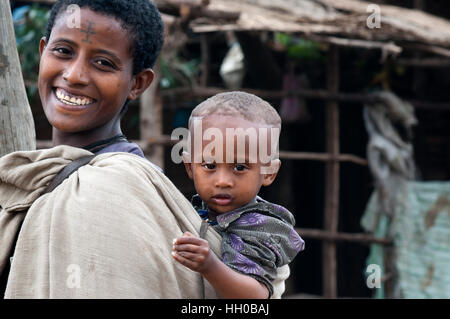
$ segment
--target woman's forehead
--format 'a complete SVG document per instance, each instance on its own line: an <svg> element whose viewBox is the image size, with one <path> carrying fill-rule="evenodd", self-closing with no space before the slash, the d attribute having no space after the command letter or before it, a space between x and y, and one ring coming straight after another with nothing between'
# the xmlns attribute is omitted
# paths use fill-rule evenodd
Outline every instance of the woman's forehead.
<svg viewBox="0 0 450 319"><path fill-rule="evenodd" d="M54 39L58 36L75 37L79 39L82 44L99 45L108 47L124 53L129 53L131 46L129 32L122 25L122 23L113 17L95 12L88 8L82 8L79 12L79 20L74 15L74 13L64 10L59 14L56 20L51 33L51 39Z"/></svg>

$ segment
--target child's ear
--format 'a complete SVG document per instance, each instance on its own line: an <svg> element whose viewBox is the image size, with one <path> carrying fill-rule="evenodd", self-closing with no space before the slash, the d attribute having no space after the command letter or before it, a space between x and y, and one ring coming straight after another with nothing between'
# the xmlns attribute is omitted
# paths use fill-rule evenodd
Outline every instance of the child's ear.
<svg viewBox="0 0 450 319"><path fill-rule="evenodd" d="M133 81L132 87L128 97L129 100L134 100L138 98L150 85L152 82L154 78L154 73L152 69L148 68L142 71L136 75L134 76Z"/></svg>
<svg viewBox="0 0 450 319"><path fill-rule="evenodd" d="M260 168L262 169L264 168L263 172L262 170L263 176L263 180L262 185L264 186L268 186L272 184L276 177L281 165L281 161L278 159L276 159L271 161L270 166L262 167Z"/></svg>
<svg viewBox="0 0 450 319"><path fill-rule="evenodd" d="M39 50L40 56L42 56L44 50L46 45L46 39L47 38L43 37L40 39Z"/></svg>
<svg viewBox="0 0 450 319"><path fill-rule="evenodd" d="M183 150L182 155L183 163L185 167L187 173L190 179L193 179L192 165L190 155L188 152L184 151Z"/></svg>

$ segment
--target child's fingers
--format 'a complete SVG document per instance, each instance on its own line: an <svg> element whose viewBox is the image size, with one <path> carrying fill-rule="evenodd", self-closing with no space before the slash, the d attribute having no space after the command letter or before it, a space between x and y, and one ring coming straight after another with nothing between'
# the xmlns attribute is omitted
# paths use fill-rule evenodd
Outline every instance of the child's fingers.
<svg viewBox="0 0 450 319"><path fill-rule="evenodd" d="M204 246L208 245L206 240L196 237L192 235L193 236L183 236L175 239L173 242L174 245L186 244L199 245L204 245Z"/></svg>
<svg viewBox="0 0 450 319"><path fill-rule="evenodd" d="M201 246L188 244L182 244L180 245L175 245L173 246L173 250L179 252L183 251L184 252L188 252L206 255L208 252L208 247Z"/></svg>
<svg viewBox="0 0 450 319"><path fill-rule="evenodd" d="M185 232L184 232L183 236L191 237L195 237L193 234L187 231Z"/></svg>
<svg viewBox="0 0 450 319"><path fill-rule="evenodd" d="M197 264L200 263L204 262L205 258L205 256L199 254L183 251L177 251L176 254L188 260Z"/></svg>
<svg viewBox="0 0 450 319"><path fill-rule="evenodd" d="M174 259L183 265L191 269L195 269L197 264L194 262L184 257L178 253L176 252L172 252L172 255Z"/></svg>

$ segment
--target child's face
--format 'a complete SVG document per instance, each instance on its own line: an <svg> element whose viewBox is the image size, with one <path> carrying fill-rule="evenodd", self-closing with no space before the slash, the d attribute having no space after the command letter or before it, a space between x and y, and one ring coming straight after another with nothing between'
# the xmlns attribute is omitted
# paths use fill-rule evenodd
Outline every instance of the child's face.
<svg viewBox="0 0 450 319"><path fill-rule="evenodd" d="M45 38L41 39L40 48L41 59L38 86L44 110L49 121L54 128L63 132L71 133L104 129L108 131L108 124L113 122L120 117L119 113L127 99L135 99L139 94L136 90L136 79L133 75L133 60L130 48L131 44L128 33L115 18L98 14L89 9L81 8L81 27L69 27L67 21L69 14L62 11L55 22L47 44ZM62 101L67 97L72 100L68 102Z"/></svg>
<svg viewBox="0 0 450 319"><path fill-rule="evenodd" d="M209 208L218 213L223 213L231 211L240 207L248 203L255 198L259 191L261 186L267 186L271 184L276 176L276 172L271 174L261 174L261 168L263 164L258 160L254 163L249 160L249 139L246 139L245 163L238 161L237 144L237 138L231 141L234 145L234 160L227 163L226 158L226 147L227 141L226 132L226 128L241 128L245 130L249 128L254 128L258 129L259 125L248 121L238 117L228 116L211 115L202 119L202 135L209 128L217 128L222 132L223 140L222 150L223 158L221 164L211 159L204 158L204 151L206 146L212 142L211 140L202 139L202 163L195 163L193 155L191 163L184 163L189 177L193 179L196 190L201 198L205 201ZM211 155L215 156L215 150L213 150ZM279 162L277 162L277 172L279 167Z"/></svg>

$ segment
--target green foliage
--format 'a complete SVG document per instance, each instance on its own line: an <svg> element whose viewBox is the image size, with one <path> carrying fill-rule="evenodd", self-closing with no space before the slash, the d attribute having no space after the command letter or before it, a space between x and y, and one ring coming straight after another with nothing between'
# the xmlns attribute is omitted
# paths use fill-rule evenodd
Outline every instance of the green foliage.
<svg viewBox="0 0 450 319"><path fill-rule="evenodd" d="M180 57L176 57L173 61L167 61L162 55L161 60L161 82L160 82L162 89L166 89L173 88L181 86L195 86L198 82L200 59L186 60Z"/></svg>
<svg viewBox="0 0 450 319"><path fill-rule="evenodd" d="M275 33L275 42L279 45L285 48L286 51L289 58L293 60L312 59L320 59L321 57L320 47L318 43L313 41L303 39L284 33L277 32L279 33Z"/></svg>
<svg viewBox="0 0 450 319"><path fill-rule="evenodd" d="M39 41L45 33L46 26L50 12L47 8L35 4L21 7L14 10L13 15L14 26L19 57L21 63L22 73L25 80L28 83L27 88L27 94L30 101L32 101L38 94L36 85L38 77L40 56L39 55Z"/></svg>

